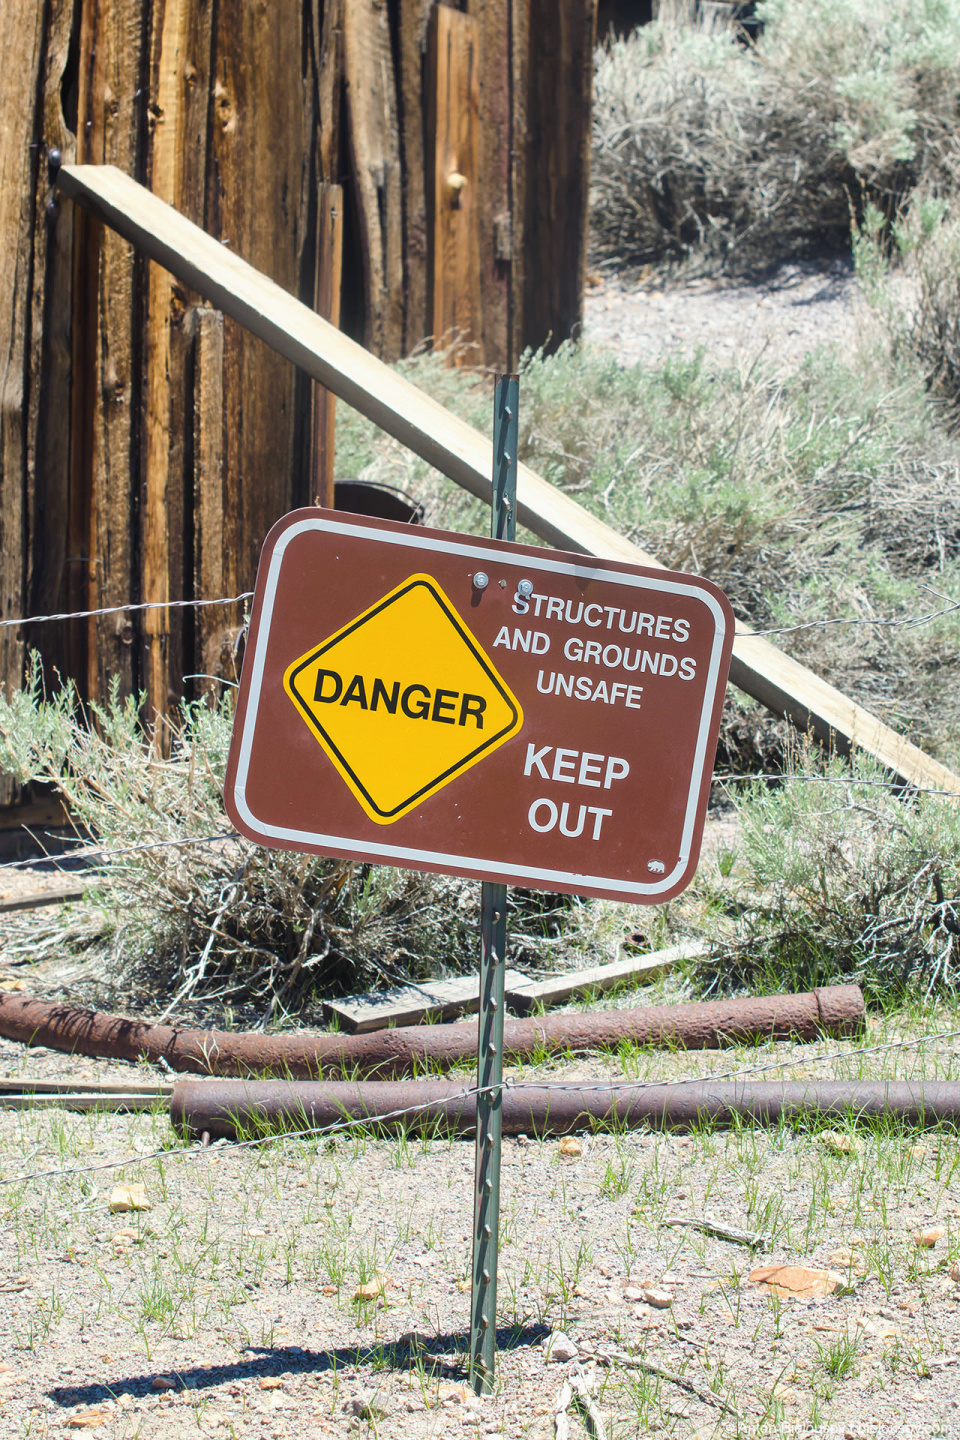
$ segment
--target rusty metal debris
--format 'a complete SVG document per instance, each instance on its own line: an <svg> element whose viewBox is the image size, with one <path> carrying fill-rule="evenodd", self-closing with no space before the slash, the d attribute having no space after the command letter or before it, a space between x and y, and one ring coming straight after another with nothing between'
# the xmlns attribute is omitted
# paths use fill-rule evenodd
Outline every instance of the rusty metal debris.
<svg viewBox="0 0 960 1440"><path fill-rule="evenodd" d="M817 1082L762 1082L723 1080L656 1085L624 1084L505 1086L502 1101L503 1134L547 1136L596 1127L688 1129L705 1124L728 1125L737 1120L768 1125L787 1119L837 1117L874 1120L882 1115L917 1126L960 1122L960 1083L883 1081ZM358 1082L212 1081L177 1082L171 1100L171 1120L186 1135L237 1138L288 1130L335 1127L352 1118L386 1130L464 1135L473 1133L476 1125L476 1095L450 1081Z"/></svg>
<svg viewBox="0 0 960 1440"><path fill-rule="evenodd" d="M388 1079L469 1063L476 1058L477 1022L404 1027L366 1034L263 1034L192 1030L151 1024L78 1007L0 992L0 1036L21 1042L84 1055L163 1062L173 1070L230 1076L277 1074L295 1079L316 1079L341 1073ZM713 1048L767 1038L812 1041L822 1036L845 1037L860 1035L866 1022L863 995L857 986L838 986L797 994L506 1020L504 1028L504 1060L515 1062L554 1052L583 1052L628 1043L684 1049Z"/></svg>

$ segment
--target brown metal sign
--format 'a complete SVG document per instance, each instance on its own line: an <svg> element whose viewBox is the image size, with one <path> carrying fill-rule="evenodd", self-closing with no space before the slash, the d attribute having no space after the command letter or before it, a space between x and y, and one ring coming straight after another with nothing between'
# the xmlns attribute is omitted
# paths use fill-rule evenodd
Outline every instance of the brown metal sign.
<svg viewBox="0 0 960 1440"><path fill-rule="evenodd" d="M687 886L696 868L733 638L733 615L723 592L698 577L310 508L289 514L270 531L261 559L225 786L226 807L238 831L264 845L642 903L663 903Z"/></svg>

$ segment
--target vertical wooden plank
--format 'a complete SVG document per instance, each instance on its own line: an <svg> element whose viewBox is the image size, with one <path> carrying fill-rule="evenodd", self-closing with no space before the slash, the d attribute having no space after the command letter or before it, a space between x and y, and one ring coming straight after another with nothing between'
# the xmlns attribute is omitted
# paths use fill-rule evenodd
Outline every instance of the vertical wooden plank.
<svg viewBox="0 0 960 1440"><path fill-rule="evenodd" d="M526 288L527 255L525 203L527 190L528 146L527 100L531 55L530 28L530 0L510 0L511 67L511 268L510 301L508 320L510 352L516 364L523 351L523 301Z"/></svg>
<svg viewBox="0 0 960 1440"><path fill-rule="evenodd" d="M403 284L402 189L395 84L386 0L351 0L344 12L344 66L349 142L363 266L365 311L364 344L382 359L398 359L403 345Z"/></svg>
<svg viewBox="0 0 960 1440"><path fill-rule="evenodd" d="M530 263L524 285L522 346L555 348L578 330L582 319L582 299L586 253L593 59L596 22L596 0L529 0L529 45L536 48L528 66L527 111L527 173L524 247L528 257L536 257L536 263Z"/></svg>
<svg viewBox="0 0 960 1440"><path fill-rule="evenodd" d="M340 182L340 153L343 64L343 0L325 0L318 63L317 165L319 176L317 200L317 229L314 307L324 318L339 326L342 268L344 195ZM329 508L334 506L335 432L336 399L333 393L314 383L312 389L311 495L315 502Z"/></svg>
<svg viewBox="0 0 960 1440"><path fill-rule="evenodd" d="M339 327L342 266L343 230L343 188L339 185L322 182L319 195L317 281L314 309L333 324ZM329 508L334 508L335 432L336 395L322 386L313 385L314 459L314 502Z"/></svg>
<svg viewBox="0 0 960 1440"><path fill-rule="evenodd" d="M74 577L71 589L75 604L91 608L128 604L137 598L133 538L135 446L138 439L134 419L138 404L134 324L136 265L129 246L112 233L102 234L80 220L74 237L75 299L73 320L74 392L72 400L70 534L67 563ZM138 176L138 144L143 52L143 0L84 0L81 23L77 157L80 162L109 163ZM92 618L86 625L84 690L90 697L103 696L115 676L123 693L132 693L136 683L133 619L123 614Z"/></svg>
<svg viewBox="0 0 960 1440"><path fill-rule="evenodd" d="M73 0L50 0L46 18L45 50L40 82L42 121L34 206L34 253L29 390L30 397L27 481L28 539L28 614L49 614L66 610L65 578L68 528L70 428L72 267L73 223L69 210L55 217L47 209L53 194L47 159L52 150L58 150L67 164L75 158L75 138L64 117L62 92L68 64L73 17ZM41 652L47 665L61 674L68 673L64 626L47 624L36 628L29 642Z"/></svg>
<svg viewBox="0 0 960 1440"><path fill-rule="evenodd" d="M143 430L140 522L141 592L145 601L156 603L185 598L191 562L184 548L189 528L187 511L193 486L185 477L185 439L189 423L187 387L193 340L184 331L184 317L193 298L164 270L150 262L147 271L147 292L143 326ZM154 0L148 76L145 88L147 122L146 177L152 191L201 224L204 217L212 5L185 0ZM151 713L164 714L183 696L183 671L194 668L192 658L185 664L183 631L188 620L183 609L146 611L143 618L141 676Z"/></svg>
<svg viewBox="0 0 960 1440"><path fill-rule="evenodd" d="M513 212L511 152L513 145L512 82L512 0L469 0L466 11L477 20L479 45L478 170L481 182L477 199L480 273L482 296L482 341L485 363L498 372L514 371L518 357L512 346L510 315L512 300Z"/></svg>
<svg viewBox="0 0 960 1440"><path fill-rule="evenodd" d="M303 192L310 179L302 70L302 17L300 5L251 5L241 0L220 0L214 16L214 67L206 229L290 292L298 294L303 240ZM225 475L222 595L252 588L262 542L271 525L290 507L292 488L295 380L293 368L233 321L225 322L223 382L223 470Z"/></svg>
<svg viewBox="0 0 960 1440"><path fill-rule="evenodd" d="M141 571L142 598L147 603L159 604L171 598L171 548L179 543L183 530L175 509L168 504L168 492L175 484L171 441L177 435L171 424L171 330L174 283L169 273L149 261L147 268L147 295L143 334L143 449ZM186 22L186 0L157 0L153 13L147 111L148 134L147 180L152 190L171 205L178 202L177 175L182 119L180 74ZM142 680L150 716L166 715L172 697L169 664L170 610L145 611L142 622Z"/></svg>
<svg viewBox="0 0 960 1440"><path fill-rule="evenodd" d="M197 596L214 598L225 595L224 553L224 522L227 494L223 471L223 382L224 316L207 306L191 311L194 342L193 427L193 487L194 587ZM226 607L200 607L195 614L195 652L197 673L210 678L223 674L225 655L229 655L231 631L239 627L239 613L232 615ZM220 688L213 678L196 681L196 692L217 703Z"/></svg>
<svg viewBox="0 0 960 1440"><path fill-rule="evenodd" d="M11 619L24 613L26 590L25 545L29 360L34 211L34 176L36 172L37 98L43 43L43 6L7 2L0 9L0 53L3 57L4 81L0 93L0 294L3 298L0 308L0 616ZM19 628L0 630L0 685L8 693L18 688L22 678L23 644ZM0 778L0 803L9 803L14 793L12 783Z"/></svg>
<svg viewBox="0 0 960 1440"><path fill-rule="evenodd" d="M402 163L403 203L403 265L404 287L403 350L408 355L430 334L428 295L428 214L426 184L425 128L426 96L424 85L425 62L428 43L428 26L433 0L399 0L399 65L398 114Z"/></svg>
<svg viewBox="0 0 960 1440"><path fill-rule="evenodd" d="M480 209L478 156L479 142L479 28L475 18L446 7L439 7L431 14L428 59L429 91L428 143L431 151L431 206L430 325L435 344L450 346L450 364L483 365L483 301L479 237Z"/></svg>
<svg viewBox="0 0 960 1440"><path fill-rule="evenodd" d="M319 56L317 62L318 113L317 118L318 140L318 166L320 182L339 183L343 62L343 14L344 0L327 0L324 4Z"/></svg>

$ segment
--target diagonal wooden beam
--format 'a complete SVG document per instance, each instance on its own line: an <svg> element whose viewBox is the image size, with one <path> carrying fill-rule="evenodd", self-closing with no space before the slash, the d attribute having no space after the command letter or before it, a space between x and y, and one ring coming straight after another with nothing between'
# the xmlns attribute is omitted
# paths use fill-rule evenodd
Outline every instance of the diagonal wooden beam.
<svg viewBox="0 0 960 1440"><path fill-rule="evenodd" d="M489 504L492 467L492 442L361 347L223 245L114 166L63 166L57 179L60 189L191 287L463 488ZM859 747L908 784L960 792L960 778L811 671L739 624L730 680L774 712L786 716L800 729L845 748ZM656 568L665 567L523 464L519 467L518 510L520 522L543 540L560 548Z"/></svg>

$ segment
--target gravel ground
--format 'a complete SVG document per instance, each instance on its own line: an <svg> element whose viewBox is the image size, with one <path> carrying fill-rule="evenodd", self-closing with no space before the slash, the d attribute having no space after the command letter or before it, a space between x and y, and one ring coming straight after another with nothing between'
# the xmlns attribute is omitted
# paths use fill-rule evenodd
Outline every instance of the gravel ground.
<svg viewBox="0 0 960 1440"><path fill-rule="evenodd" d="M35 1109L0 1113L0 1293L0 1435L33 1436L89 1429L118 1440L210 1433L264 1440L320 1434L413 1437L482 1433L536 1440L554 1436L553 1410L566 1371L585 1376L609 1440L653 1432L682 1438L960 1436L957 1383L960 1367L960 1174L956 1136L847 1128L831 1137L796 1128L582 1137L582 1154L564 1154L557 1140L504 1141L498 1373L495 1395L477 1402L466 1385L473 1142L348 1136L179 1151L162 1103L155 1112L124 1116ZM960 1046L956 1035L917 1049L822 1061L852 1045L785 1045L692 1055L632 1052L510 1072L517 1079L675 1078L785 1063L784 1075L960 1075ZM150 1067L70 1057L0 1041L0 1070L14 1078L157 1080ZM761 1264L804 1265L836 1271L843 1285L826 1299L779 1298L747 1278ZM767 1237L757 1249L664 1222L705 1217ZM150 1209L111 1213L112 1186L140 1181ZM921 1026L902 1017L874 1023L867 1044L911 1038ZM544 1344L561 1329L578 1352L567 1364L548 1362ZM941 1011L925 1028L956 1032L958 1014ZM24 1178L108 1163L111 1169ZM575 1415L570 1434L589 1434Z"/></svg>
<svg viewBox="0 0 960 1440"><path fill-rule="evenodd" d="M870 325L869 311L860 297L851 262L834 258L820 265L810 262L785 264L754 283L725 283L703 280L665 284L656 274L634 278L593 274L584 302L584 338L614 348L624 363L656 359L669 350L691 354L702 348L711 361L722 364L751 363L760 356L769 364L793 366L816 346L849 341L854 333Z"/></svg>

